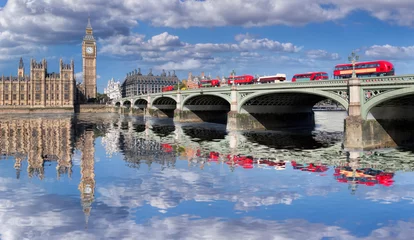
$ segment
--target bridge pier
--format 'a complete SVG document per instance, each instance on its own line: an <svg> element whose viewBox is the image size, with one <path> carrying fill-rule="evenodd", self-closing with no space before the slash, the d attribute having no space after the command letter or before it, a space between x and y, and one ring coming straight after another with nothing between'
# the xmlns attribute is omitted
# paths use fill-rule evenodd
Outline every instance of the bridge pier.
<svg viewBox="0 0 414 240"><path fill-rule="evenodd" d="M217 110L213 111L191 110L180 110L176 109L174 112L174 121L176 122L187 123L194 122L192 123L203 122L220 123L224 124L227 123L227 116L228 110L222 110L224 111Z"/></svg>
<svg viewBox="0 0 414 240"><path fill-rule="evenodd" d="M130 113L130 115L140 116L144 116L146 112L146 108L136 107L132 107Z"/></svg>
<svg viewBox="0 0 414 240"><path fill-rule="evenodd" d="M413 145L414 141L414 114L411 113L413 109L406 106L400 106L396 105L391 107L387 106L380 106L372 108L368 116L363 116L361 105L361 88L359 79L350 79L348 83L350 95L348 112L348 116L345 120L344 128L344 147L349 150L356 149L363 149L365 150L379 148L383 148Z"/></svg>
<svg viewBox="0 0 414 240"><path fill-rule="evenodd" d="M314 114L313 110L309 112L302 112L287 114L289 113L244 113L230 112L228 113L227 130L232 131L257 130L273 130L293 128L313 128L315 125Z"/></svg>

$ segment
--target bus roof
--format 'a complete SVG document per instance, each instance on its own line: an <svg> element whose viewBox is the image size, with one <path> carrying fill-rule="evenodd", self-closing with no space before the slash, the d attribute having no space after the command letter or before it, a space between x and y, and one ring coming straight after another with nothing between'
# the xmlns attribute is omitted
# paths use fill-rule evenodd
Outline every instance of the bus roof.
<svg viewBox="0 0 414 240"><path fill-rule="evenodd" d="M326 72L309 72L305 73L296 74L293 76L302 75L317 74L319 73L326 74L328 74Z"/></svg>
<svg viewBox="0 0 414 240"><path fill-rule="evenodd" d="M376 60L378 61L373 61L361 62L357 62L355 63L356 65L365 64L382 63L384 63L392 65L392 63L388 61L382 60ZM339 64L334 67L347 66L352 66L352 63L347 63L345 64Z"/></svg>

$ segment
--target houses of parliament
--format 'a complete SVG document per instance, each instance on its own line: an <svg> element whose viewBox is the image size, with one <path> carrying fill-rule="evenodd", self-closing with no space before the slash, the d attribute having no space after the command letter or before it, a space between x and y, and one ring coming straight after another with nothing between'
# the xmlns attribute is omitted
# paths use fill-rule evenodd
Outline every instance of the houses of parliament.
<svg viewBox="0 0 414 240"><path fill-rule="evenodd" d="M73 59L70 63L64 63L60 58L59 65L59 72L48 72L48 62L44 59L39 62L32 58L28 65L30 69L27 74L25 70L26 65L21 57L17 70L17 76L5 76L3 74L0 78L0 110L11 112L21 110L38 110L42 111L47 110L55 110L74 111L75 104L88 102L88 100L96 98L97 89L96 78L97 80L96 65L97 49L95 40L93 36L93 31L89 18L86 30L86 34L83 39L82 47L83 69L83 82L76 85L75 74L75 68Z"/></svg>

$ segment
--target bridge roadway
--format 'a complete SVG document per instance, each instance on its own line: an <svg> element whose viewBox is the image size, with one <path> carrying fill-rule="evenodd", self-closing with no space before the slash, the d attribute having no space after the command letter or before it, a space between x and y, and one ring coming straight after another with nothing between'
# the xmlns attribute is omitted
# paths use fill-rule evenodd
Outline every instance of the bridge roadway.
<svg viewBox="0 0 414 240"><path fill-rule="evenodd" d="M327 98L335 101L349 112L345 122L345 138L344 145L351 149L361 149L396 146L410 142L414 131L414 127L402 135L394 128L399 125L412 126L408 123L414 122L414 79L414 75L404 75L402 76L390 76L355 79L329 80L306 82L288 82L220 87L216 88L206 88L148 94L119 99L113 102L121 113L140 114L156 117L171 117L177 122L208 122L227 123L227 130L249 130L278 129L288 127L306 127L311 128L315 125L312 107L317 103Z"/></svg>

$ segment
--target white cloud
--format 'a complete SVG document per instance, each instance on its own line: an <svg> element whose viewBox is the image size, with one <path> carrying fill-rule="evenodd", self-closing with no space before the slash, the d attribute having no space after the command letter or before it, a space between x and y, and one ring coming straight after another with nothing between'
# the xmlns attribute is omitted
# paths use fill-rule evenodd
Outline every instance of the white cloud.
<svg viewBox="0 0 414 240"><path fill-rule="evenodd" d="M8 31L0 32L0 60L13 60L21 57L27 55L32 55L47 50L47 47L32 43L27 43L26 40L28 39L21 39L12 33Z"/></svg>
<svg viewBox="0 0 414 240"><path fill-rule="evenodd" d="M148 44L154 47L161 47L170 46L175 47L184 45L182 44L178 36L171 35L167 32L166 32L161 33L161 34L153 36L148 42Z"/></svg>
<svg viewBox="0 0 414 240"><path fill-rule="evenodd" d="M247 33L245 34L238 34L235 36L235 40L239 42L244 40L245 39L252 39L254 38L251 34Z"/></svg>
<svg viewBox="0 0 414 240"><path fill-rule="evenodd" d="M259 53L255 52L242 52L241 51L240 56L245 57L259 57L260 55Z"/></svg>
<svg viewBox="0 0 414 240"><path fill-rule="evenodd" d="M168 62L164 64L160 65L155 68L159 69L165 69L184 70L189 70L198 69L203 66L202 65L201 61L196 59L186 59L188 60L184 60L181 62Z"/></svg>
<svg viewBox="0 0 414 240"><path fill-rule="evenodd" d="M79 73L75 73L75 76L76 82L82 82L83 80L83 72L77 72Z"/></svg>
<svg viewBox="0 0 414 240"><path fill-rule="evenodd" d="M365 55L373 58L382 59L413 59L414 57L414 46L410 46L404 47L405 46L398 47L400 46L394 46L387 44L385 45L374 45L370 47L365 51Z"/></svg>
<svg viewBox="0 0 414 240"><path fill-rule="evenodd" d="M318 50L310 50L306 52L306 56L311 59L329 60L336 60L340 59L340 57L338 53L330 53L325 50L320 50L320 49Z"/></svg>

